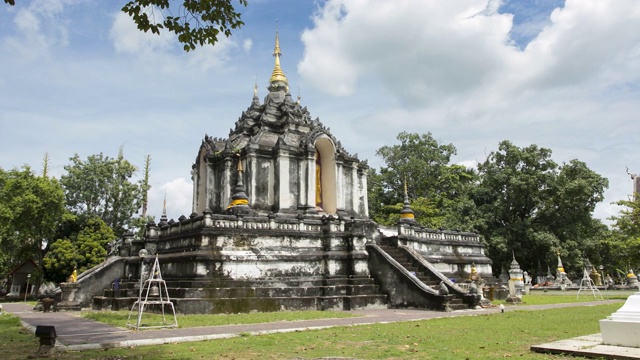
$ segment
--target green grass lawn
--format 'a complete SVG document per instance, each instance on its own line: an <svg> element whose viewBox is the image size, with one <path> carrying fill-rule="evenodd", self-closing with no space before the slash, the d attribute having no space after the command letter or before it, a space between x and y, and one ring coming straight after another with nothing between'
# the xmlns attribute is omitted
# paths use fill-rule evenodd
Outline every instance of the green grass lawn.
<svg viewBox="0 0 640 360"><path fill-rule="evenodd" d="M2 358L11 359L25 359L27 354L34 352L37 349L38 341L33 334L21 325L20 319L3 311L0 315L0 353L2 354Z"/></svg>
<svg viewBox="0 0 640 360"><path fill-rule="evenodd" d="M534 291L529 294L531 295L523 295L522 303L517 305L541 305L563 303L587 302L601 300L600 296L594 299L594 295L589 291L581 291L579 297L576 291L561 291ZM634 291L620 291L619 290L606 292L602 290L600 293L605 300L626 300L628 296L634 293ZM491 303L498 305L502 303L506 305L509 304L502 300L496 300Z"/></svg>
<svg viewBox="0 0 640 360"><path fill-rule="evenodd" d="M529 350L531 345L600 332L598 320L605 318L622 306L623 302L619 303L534 311L520 310L515 306L503 314L477 315L409 322L342 327L320 330L254 336L247 334L234 338L209 341L79 352L70 352L59 355L61 359L307 359L326 357L346 357L362 359L491 359L507 357L516 357L520 359L572 359L576 358L533 353ZM290 312L194 316L180 316L181 326L192 326L251 323L269 321L292 321L324 315L335 316L352 316L349 312ZM37 349L37 340L26 330L22 328L18 319L10 315L1 315L0 320L0 347L3 359L23 359ZM524 298L528 304L540 304L585 301L594 299L576 299L575 295L536 293ZM102 319L110 318L122 327L129 313L124 311L111 314L104 312L90 312L84 315ZM625 299L628 294L619 296Z"/></svg>
<svg viewBox="0 0 640 360"><path fill-rule="evenodd" d="M347 357L363 359L491 359L507 357L516 357L520 359L571 359L575 358L532 353L529 349L531 345L600 332L598 320L605 318L620 307L622 303L536 311L512 310L502 314L482 315L435 319L422 321L342 327L329 329L257 336L246 335L235 338L201 342L98 351L65 353L67 359L189 359L299 359L329 357Z"/></svg>

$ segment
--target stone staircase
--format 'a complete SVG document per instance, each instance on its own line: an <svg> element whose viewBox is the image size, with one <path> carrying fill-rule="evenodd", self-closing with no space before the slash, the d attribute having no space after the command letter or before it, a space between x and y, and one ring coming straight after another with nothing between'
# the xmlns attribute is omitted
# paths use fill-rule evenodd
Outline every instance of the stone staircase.
<svg viewBox="0 0 640 360"><path fill-rule="evenodd" d="M305 278L295 277L281 277L272 279L250 280L210 279L165 279L170 299L174 304L177 312L184 314L211 313L239 313L255 311L310 310L352 310L364 308L387 308L387 297L381 293L379 288L371 277L358 277L324 278L314 277ZM106 288L102 296L93 297L92 308L97 310L108 309L114 310L129 309L138 298L140 280L120 282L119 291Z"/></svg>
<svg viewBox="0 0 640 360"><path fill-rule="evenodd" d="M440 291L440 285L443 280L434 274L433 270L429 269L418 261L408 253L390 244L381 244L380 247L390 256L409 272L424 284L436 291ZM447 289L449 293L453 295L453 297L448 303L449 310L458 310L469 309L469 304L465 303L464 296L461 291L450 291L453 289Z"/></svg>

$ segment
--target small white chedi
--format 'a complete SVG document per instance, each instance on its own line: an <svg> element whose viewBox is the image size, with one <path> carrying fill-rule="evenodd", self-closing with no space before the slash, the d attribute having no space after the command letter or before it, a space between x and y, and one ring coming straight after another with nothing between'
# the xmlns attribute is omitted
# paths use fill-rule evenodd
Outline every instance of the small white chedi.
<svg viewBox="0 0 640 360"><path fill-rule="evenodd" d="M610 345L632 347L640 347L640 292L636 292L627 299L625 303L621 308L606 319L600 320L600 326L602 338L605 345Z"/></svg>

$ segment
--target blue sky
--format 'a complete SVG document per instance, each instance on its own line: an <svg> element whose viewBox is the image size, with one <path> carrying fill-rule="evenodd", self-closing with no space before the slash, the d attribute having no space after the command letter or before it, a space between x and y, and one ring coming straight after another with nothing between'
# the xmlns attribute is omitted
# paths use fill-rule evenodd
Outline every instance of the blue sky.
<svg viewBox="0 0 640 360"><path fill-rule="evenodd" d="M138 32L127 16L118 11L125 1L77 0L21 0L15 8L0 3L0 167L7 169L28 164L39 171L45 152L50 155L51 173L59 177L75 152L84 158L100 152L114 157L122 145L127 159L142 168L146 154L152 155L149 213L159 217L165 190L169 218L191 213L190 169L204 134L223 138L251 101L256 81L262 99L273 67L273 45L277 18L284 68L294 95L299 94L314 118L319 117L350 153L356 153L375 167L382 165L374 152L381 146L395 144L398 132L430 132L441 142L454 144L459 150L453 161L474 167L505 138L520 146L535 144L552 149L555 162L562 163L576 158L610 180L605 202L597 207L596 216L605 219L620 210L609 203L628 197L632 184L624 169L640 173L637 153L640 105L640 2L633 0L502 0L405 0L251 1L242 11L245 26L215 46L184 53L171 35L157 36Z"/></svg>

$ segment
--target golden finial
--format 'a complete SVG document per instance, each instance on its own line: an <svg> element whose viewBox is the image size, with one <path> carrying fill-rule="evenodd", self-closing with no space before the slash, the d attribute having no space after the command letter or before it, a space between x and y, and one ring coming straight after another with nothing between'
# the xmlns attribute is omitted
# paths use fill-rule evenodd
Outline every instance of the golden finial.
<svg viewBox="0 0 640 360"><path fill-rule="evenodd" d="M277 19L276 21L276 35L274 52L273 54L275 58L275 63L271 78L270 79L270 83L279 82L283 82L288 88L288 81L284 73L281 68L280 63L280 57L282 55L279 43L279 37L277 29Z"/></svg>
<svg viewBox="0 0 640 360"><path fill-rule="evenodd" d="M282 56L279 43L278 30L278 21L276 18L276 37L274 53L273 55L277 57Z"/></svg>

